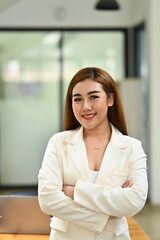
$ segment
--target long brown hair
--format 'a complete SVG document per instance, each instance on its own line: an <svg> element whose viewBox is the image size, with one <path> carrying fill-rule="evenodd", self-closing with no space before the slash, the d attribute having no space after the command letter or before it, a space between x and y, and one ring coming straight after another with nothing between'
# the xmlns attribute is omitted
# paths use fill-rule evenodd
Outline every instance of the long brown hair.
<svg viewBox="0 0 160 240"><path fill-rule="evenodd" d="M68 87L68 90L66 96L64 115L64 129L67 130L72 130L77 128L80 127L80 124L75 117L72 108L72 91L76 84L86 79L90 79L97 82L101 84L103 88L107 95L107 96L111 93L113 93L114 101L114 102L113 106L109 107L108 110L108 120L123 134L127 135L127 127L122 104L119 92L116 84L113 80L111 76L105 71L99 68L92 67L88 67L82 69L75 74L72 79Z"/></svg>

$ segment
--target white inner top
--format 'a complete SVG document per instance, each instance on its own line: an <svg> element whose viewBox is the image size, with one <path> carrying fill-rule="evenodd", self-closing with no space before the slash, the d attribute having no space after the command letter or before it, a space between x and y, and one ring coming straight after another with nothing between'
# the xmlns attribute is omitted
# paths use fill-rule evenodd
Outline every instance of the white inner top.
<svg viewBox="0 0 160 240"><path fill-rule="evenodd" d="M92 178L92 183L95 183L98 173L98 171L94 171L90 170L91 180Z"/></svg>

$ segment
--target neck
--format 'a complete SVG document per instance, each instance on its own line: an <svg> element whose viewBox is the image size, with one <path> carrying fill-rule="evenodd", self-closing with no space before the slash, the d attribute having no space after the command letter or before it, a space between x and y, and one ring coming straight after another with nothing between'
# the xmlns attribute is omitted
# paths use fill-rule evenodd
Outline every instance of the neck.
<svg viewBox="0 0 160 240"><path fill-rule="evenodd" d="M106 135L109 139L111 135L111 128L109 122L107 121L103 127L101 126L97 127L93 129L86 129L85 127L84 132L84 138L94 137L98 138L99 137L106 137Z"/></svg>

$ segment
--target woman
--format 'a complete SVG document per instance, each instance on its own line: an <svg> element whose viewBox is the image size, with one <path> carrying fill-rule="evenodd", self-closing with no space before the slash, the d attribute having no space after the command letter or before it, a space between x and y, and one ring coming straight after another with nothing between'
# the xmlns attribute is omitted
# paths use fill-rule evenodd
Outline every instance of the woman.
<svg viewBox="0 0 160 240"><path fill-rule="evenodd" d="M42 211L47 214L54 216L51 225L51 229L50 240L119 240L130 240L127 222L125 216L132 216L139 212L143 207L147 197L146 156L141 146L141 142L128 136L124 114L119 94L116 85L110 75L102 69L96 68L84 68L75 74L69 85L66 97L65 114L64 125L65 131L54 135L49 142L44 157L43 163L39 173L39 201Z"/></svg>

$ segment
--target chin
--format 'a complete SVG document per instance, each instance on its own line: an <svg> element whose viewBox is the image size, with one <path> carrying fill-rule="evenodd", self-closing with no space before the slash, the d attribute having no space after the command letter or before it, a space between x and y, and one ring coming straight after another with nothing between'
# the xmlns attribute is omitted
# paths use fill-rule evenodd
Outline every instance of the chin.
<svg viewBox="0 0 160 240"><path fill-rule="evenodd" d="M96 128L96 126L94 125L85 124L83 125L82 123L82 126L86 129L91 130Z"/></svg>

